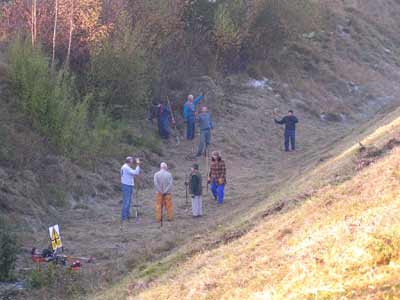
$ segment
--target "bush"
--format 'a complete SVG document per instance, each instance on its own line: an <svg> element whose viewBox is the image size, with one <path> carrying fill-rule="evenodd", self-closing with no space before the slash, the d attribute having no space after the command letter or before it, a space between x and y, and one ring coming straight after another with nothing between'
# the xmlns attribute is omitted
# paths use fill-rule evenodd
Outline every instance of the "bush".
<svg viewBox="0 0 400 300"><path fill-rule="evenodd" d="M246 8L243 0L234 0L229 3L223 3L219 5L215 13L214 28L214 32L217 55L221 67L225 68L225 71L234 71L231 69L240 67L240 51L242 46L242 42L246 34Z"/></svg>
<svg viewBox="0 0 400 300"><path fill-rule="evenodd" d="M152 1L145 1L141 4L132 2L132 11L134 23L128 15L122 14L116 22L117 31L92 56L91 67L87 76L87 88L96 100L91 109L98 109L98 106L111 115L114 120L143 118L145 111L153 98L159 96L161 88L161 73L162 65L168 64L176 71L176 64L169 64L170 53L166 50L175 38L175 31L180 31L169 23L176 23L176 16L171 15L170 9L165 0L156 0ZM174 50L173 55L179 56ZM162 63L163 59L169 63ZM161 9L155 9L158 5Z"/></svg>
<svg viewBox="0 0 400 300"><path fill-rule="evenodd" d="M8 281L13 279L13 273L15 269L15 265L17 256L17 252L18 248L17 245L16 236L11 232L10 228L3 219L0 219L0 281Z"/></svg>
<svg viewBox="0 0 400 300"><path fill-rule="evenodd" d="M85 293L84 283L81 271L73 271L67 267L54 264L50 263L44 267L32 270L28 275L27 280L27 286L32 289L39 289L43 288L47 290L53 297L68 299L78 296L80 296Z"/></svg>
<svg viewBox="0 0 400 300"><path fill-rule="evenodd" d="M143 50L133 45L125 45L114 41L108 43L102 50L93 57L89 77L89 87L96 100L94 109L97 109L99 105L107 111L111 112L114 118L129 117L143 115L145 109L150 101L151 85L156 68L154 65L151 71L148 65ZM129 33L127 40L131 40L135 38Z"/></svg>
<svg viewBox="0 0 400 300"><path fill-rule="evenodd" d="M109 149L104 145L115 145L119 137L113 127L111 122L103 112L101 105L93 105L94 101L91 95L81 97L77 91L74 77L66 70L62 69L58 71L49 69L48 60L39 48L33 50L29 42L18 39L10 45L9 54L12 81L16 92L19 97L18 104L21 109L28 117L35 129L48 138L51 143L63 154L76 161L90 161L101 150ZM91 106L95 108L91 112Z"/></svg>

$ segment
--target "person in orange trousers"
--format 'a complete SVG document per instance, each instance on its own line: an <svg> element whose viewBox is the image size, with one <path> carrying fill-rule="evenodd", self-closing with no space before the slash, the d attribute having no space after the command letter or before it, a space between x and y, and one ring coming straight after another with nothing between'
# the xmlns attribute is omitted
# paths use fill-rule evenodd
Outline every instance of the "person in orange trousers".
<svg viewBox="0 0 400 300"><path fill-rule="evenodd" d="M166 208L168 218L168 222L173 220L173 214L172 195L171 195L173 184L173 178L171 174L168 170L167 164L163 162L160 166L160 171L154 175L154 184L156 192L156 216L157 222L161 222L162 208Z"/></svg>

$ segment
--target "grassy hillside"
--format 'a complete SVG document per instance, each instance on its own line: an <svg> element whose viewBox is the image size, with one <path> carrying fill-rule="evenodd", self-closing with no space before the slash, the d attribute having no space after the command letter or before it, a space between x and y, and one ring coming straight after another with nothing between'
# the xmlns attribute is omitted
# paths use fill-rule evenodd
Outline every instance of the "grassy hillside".
<svg viewBox="0 0 400 300"><path fill-rule="evenodd" d="M358 166L359 171L345 181L340 180L315 191L303 201L286 210L265 216L265 220L244 236L237 240L212 250L197 254L186 262L181 264L175 262L165 266L171 270L160 279L151 283L131 279L131 283L124 287L117 286L96 299L398 299L400 295L399 269L400 265L400 172L400 149L395 147L400 141L393 138L400 127L400 118L397 118L368 135L362 142L366 146L372 163L367 167ZM338 163L357 157L357 165L366 157L355 145L317 168L311 178L323 178L327 168L334 169ZM137 295L141 287L148 288Z"/></svg>
<svg viewBox="0 0 400 300"><path fill-rule="evenodd" d="M396 175L387 171L390 157L395 157L399 126L400 65L400 2L396 0L298 0L249 0L187 1L165 0L109 1L94 0L78 1L81 5L70 15L65 6L70 1L61 1L54 66L50 69L52 34L53 22L54 0L38 2L40 10L51 14L40 14L38 41L45 45L32 47L28 39L15 44L7 61L0 47L0 88L0 211L25 247L46 247L49 241L47 226L57 223L61 226L66 255L94 256L97 264L86 264L73 280L67 276L69 269L44 266L38 273L33 266L28 252L18 252L16 276L25 286L18 294L19 299L87 299L92 292L97 300L138 299L318 299L351 298L364 299L365 275L375 288L370 270L374 269L382 280L393 277L397 255L395 218L384 207L396 206L389 189L396 190ZM201 104L212 111L214 127L210 149L222 151L229 172L224 206L217 205L209 192L204 195L204 218L193 219L187 202L184 181L194 161L186 158L199 142L184 140L185 126L180 112L188 93L197 95L207 93ZM143 174L136 182L135 204L139 204L139 219L128 223L124 232L120 231L120 194L119 167L127 154L143 158ZM173 197L175 220L161 227L155 222L153 176L161 161L167 162L174 177ZM155 124L145 121L145 111L150 103L164 100L169 96L178 123L169 141L159 141ZM282 151L283 129L272 121L275 115L282 116L291 108L300 120L297 134L297 151L289 154ZM7 21L9 38L15 38L20 13L32 9L25 1L8 1L3 6L10 14L0 21ZM71 61L66 58L66 30L77 20L85 20L73 31ZM208 163L203 157L196 160L204 177ZM389 226L379 223L378 213L388 214ZM359 265L349 260L358 248ZM359 288L354 287L350 274L361 284ZM175 144L175 134L182 137L180 145ZM385 254L378 260L380 247ZM31 27L25 26L27 37ZM29 24L30 17L21 23Z"/></svg>
<svg viewBox="0 0 400 300"><path fill-rule="evenodd" d="M365 299L369 297L376 299L392 299L400 297L400 282L398 277L400 265L400 200L398 196L400 192L400 150L396 149L380 161L362 171L347 182L337 185L329 185L315 193L295 209L270 218L239 240L215 250L197 255L181 267L180 274L162 281L138 296L138 299L325 299Z"/></svg>

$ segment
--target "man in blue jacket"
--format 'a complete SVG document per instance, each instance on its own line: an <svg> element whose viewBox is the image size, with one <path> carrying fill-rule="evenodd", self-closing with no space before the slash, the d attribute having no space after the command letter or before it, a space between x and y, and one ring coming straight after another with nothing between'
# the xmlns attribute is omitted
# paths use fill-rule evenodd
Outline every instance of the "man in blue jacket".
<svg viewBox="0 0 400 300"><path fill-rule="evenodd" d="M211 115L208 111L207 107L202 107L201 113L199 115L197 119L199 123L200 133L200 141L197 154L197 157L201 156L204 151L206 151L207 147L210 145L211 139L211 131L213 128L212 120Z"/></svg>
<svg viewBox="0 0 400 300"><path fill-rule="evenodd" d="M159 103L157 107L157 120L159 131L160 137L163 139L169 139L170 133L170 124L171 112L167 104L165 103Z"/></svg>
<svg viewBox="0 0 400 300"><path fill-rule="evenodd" d="M194 99L193 95L189 95L186 103L184 104L183 113L184 120L187 125L187 139L189 140L193 140L195 136L195 123L196 117L195 119L196 107L198 103L204 98L204 93L201 93L203 94Z"/></svg>
<svg viewBox="0 0 400 300"><path fill-rule="evenodd" d="M296 150L295 149L296 124L298 123L298 119L297 118L294 114L292 110L288 110L288 115L281 119L282 120L276 120L278 119L274 118L275 123L283 125L285 125L284 141L285 149L286 152L289 152L289 143L290 143L292 151Z"/></svg>

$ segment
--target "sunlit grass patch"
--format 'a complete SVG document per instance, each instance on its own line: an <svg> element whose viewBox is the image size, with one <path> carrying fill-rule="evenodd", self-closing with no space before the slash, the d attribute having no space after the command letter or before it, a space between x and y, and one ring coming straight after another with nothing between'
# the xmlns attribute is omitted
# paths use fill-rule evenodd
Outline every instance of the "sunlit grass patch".
<svg viewBox="0 0 400 300"><path fill-rule="evenodd" d="M152 299L163 296L167 299L299 299L368 299L368 294L374 299L397 299L400 269L399 253L400 249L400 197L400 184L395 171L400 163L400 150L394 150L392 154L363 171L350 180L338 185L326 187L313 195L297 208L269 219L240 239L222 247L195 257L180 268L181 272L170 280L161 282L137 296L137 299Z"/></svg>

